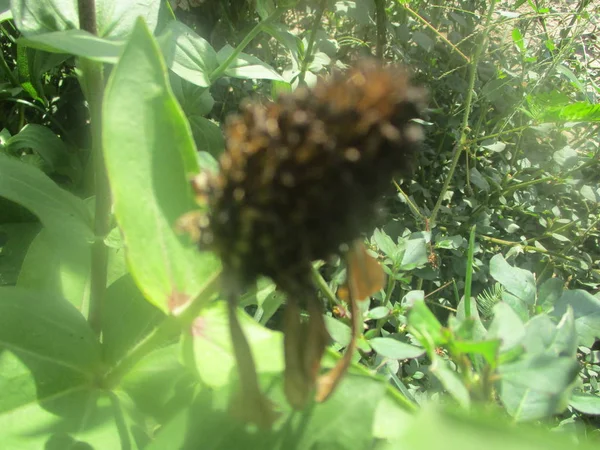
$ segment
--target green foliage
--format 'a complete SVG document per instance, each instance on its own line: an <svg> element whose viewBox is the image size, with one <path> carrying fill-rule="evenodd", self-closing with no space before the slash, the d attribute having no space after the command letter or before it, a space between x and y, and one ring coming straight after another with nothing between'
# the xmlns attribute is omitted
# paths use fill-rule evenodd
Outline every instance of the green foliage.
<svg viewBox="0 0 600 450"><path fill-rule="evenodd" d="M573 9L543 2L447 2L440 6L418 1L229 2L12 0L0 2L0 118L0 374L0 441L9 449L320 448L352 449L433 448L566 448L578 437L581 448L593 448L600 412L600 295L598 88L598 54L588 42L597 6L583 0ZM429 91L427 138L412 179L397 180L377 229L366 239L388 275L385 288L359 305L363 332L349 373L330 400L293 412L283 397L283 334L279 331L285 298L266 278L241 295L238 317L254 355L259 382L281 415L271 430L259 430L232 419L228 409L238 381L225 304L218 296L220 262L209 252L200 252L174 229L176 220L196 207L189 179L200 170L219 170L215 161L226 146L220 127L246 96L265 100L295 89L371 53L408 65ZM345 283L346 267L338 260L315 264L314 279L326 308L325 321L333 343L322 364L331 367L351 338L347 307L335 293ZM585 431L562 437L543 428L576 429ZM513 423L534 421L544 425L535 431ZM80 6L94 4L96 16Z"/></svg>

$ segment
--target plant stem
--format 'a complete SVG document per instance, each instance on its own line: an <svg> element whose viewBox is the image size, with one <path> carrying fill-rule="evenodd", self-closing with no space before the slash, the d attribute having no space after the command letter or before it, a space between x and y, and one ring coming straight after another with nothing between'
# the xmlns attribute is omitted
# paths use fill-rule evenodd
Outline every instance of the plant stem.
<svg viewBox="0 0 600 450"><path fill-rule="evenodd" d="M79 64L82 74L82 86L89 106L91 127L92 157L94 166L95 188L95 211L94 228L95 240L92 245L91 260L90 300L88 320L91 328L99 335L101 335L103 306L106 289L107 279L108 249L104 241L110 230L111 205L110 190L102 148L102 127L101 122L104 87L103 65L81 57ZM94 0L78 0L80 27L92 34L97 35L97 29Z"/></svg>
<svg viewBox="0 0 600 450"><path fill-rule="evenodd" d="M220 284L220 272L210 280L200 294L177 316L171 315L167 316L163 322L141 341L114 367L105 375L105 387L109 388L116 385L138 362L151 352L162 346L172 338L178 335L181 331L189 328L198 315L200 310L207 304L210 299L218 289Z"/></svg>
<svg viewBox="0 0 600 450"><path fill-rule="evenodd" d="M408 3L406 3L401 0L396 0L406 11L416 19L422 23L431 30L443 41L448 45L455 51L463 58L468 62L471 62L470 58L463 53L451 42L444 36L433 26L426 20L408 6ZM490 11L493 11L493 7L496 1L494 0L490 7ZM492 14L488 14L488 21L486 24L486 29L487 27Z"/></svg>
<svg viewBox="0 0 600 450"><path fill-rule="evenodd" d="M448 175L444 183L438 199L433 209L430 217L430 221L433 227L435 223L436 218L455 171L462 152L467 147L467 134L472 102L478 62L484 49L487 44L487 35L480 41L476 48L475 53L469 65L469 71L468 86L465 103L465 111L461 126L461 132L459 140L455 145L453 157ZM496 1L494 0L490 4L484 29L487 30L493 13ZM405 8L409 9L406 5Z"/></svg>
<svg viewBox="0 0 600 450"><path fill-rule="evenodd" d="M385 0L375 0L376 16L376 28L377 32L376 51L376 57L381 60L383 57L386 41L386 21Z"/></svg>
<svg viewBox="0 0 600 450"><path fill-rule="evenodd" d="M520 246L526 251L532 251L544 254L569 261L576 261L576 259L568 256L537 247L526 245L524 245L520 242L508 241L487 236L483 235L477 235L478 238L484 239L484 240L502 245L511 246Z"/></svg>
<svg viewBox="0 0 600 450"><path fill-rule="evenodd" d="M311 61L311 57L314 45L316 39L316 35L324 13L327 1L328 0L321 0L316 14L313 22L307 48L303 58L300 70L299 77L299 84L301 85L305 84L305 76L308 66Z"/></svg>
<svg viewBox="0 0 600 450"><path fill-rule="evenodd" d="M475 235L476 225L473 225L471 229L469 241L465 282L464 298L465 304L465 316L467 319L471 317L471 290L472 278L473 262L475 242Z"/></svg>
<svg viewBox="0 0 600 450"><path fill-rule="evenodd" d="M13 87L14 86L19 86L19 82L10 69L4 57L4 55L2 51L0 51L0 65L3 71L10 81Z"/></svg>
<svg viewBox="0 0 600 450"><path fill-rule="evenodd" d="M223 74L249 43L262 31L265 26L276 18L285 9L278 8L269 16L260 22L246 35L242 41L226 59L226 60L217 67L209 76L210 82L212 83L223 75Z"/></svg>

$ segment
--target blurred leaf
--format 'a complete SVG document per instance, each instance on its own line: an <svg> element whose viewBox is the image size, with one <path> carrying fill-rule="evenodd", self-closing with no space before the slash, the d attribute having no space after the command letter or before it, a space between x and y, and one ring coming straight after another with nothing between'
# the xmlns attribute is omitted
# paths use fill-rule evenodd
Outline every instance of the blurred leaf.
<svg viewBox="0 0 600 450"><path fill-rule="evenodd" d="M93 35L83 30L67 30L35 35L19 39L18 43L25 46L53 53L66 53L87 58L96 61L112 64L116 63L123 48L122 42L109 40Z"/></svg>
<svg viewBox="0 0 600 450"><path fill-rule="evenodd" d="M73 0L50 0L28 1L19 0L11 3L15 23L20 32L27 36L39 35L45 33L75 29L79 28L78 3ZM96 0L95 10L99 37L126 38L133 28L138 17L142 17L148 27L153 31L156 26L162 2L149 2L141 0L137 0L130 2L121 2L117 0Z"/></svg>
<svg viewBox="0 0 600 450"><path fill-rule="evenodd" d="M570 402L570 406L579 411L585 414L592 415L600 415L600 397L597 393L596 395L581 393L583 394L574 394L571 398Z"/></svg>
<svg viewBox="0 0 600 450"><path fill-rule="evenodd" d="M392 338L382 337L371 339L368 341L373 350L382 356L393 359L397 359L399 360L415 358L424 354L426 350L409 344L404 343Z"/></svg>
<svg viewBox="0 0 600 450"><path fill-rule="evenodd" d="M349 326L342 322L330 316L325 315L324 318L326 327L329 334L333 340L342 346L345 347L350 343L351 339L351 331Z"/></svg>
<svg viewBox="0 0 600 450"><path fill-rule="evenodd" d="M491 151L499 153L500 152L504 151L506 147L506 144L500 141L495 140L491 139L487 139L481 142L481 147Z"/></svg>
<svg viewBox="0 0 600 450"><path fill-rule="evenodd" d="M554 161L560 166L565 169L568 169L572 167L577 164L578 160L578 156L577 152L568 146L567 146L562 149L554 152L553 157Z"/></svg>
<svg viewBox="0 0 600 450"><path fill-rule="evenodd" d="M189 120L196 145L198 150L208 152L216 158L218 158L225 148L225 141L220 127L213 122L203 117L195 116L190 116Z"/></svg>
<svg viewBox="0 0 600 450"><path fill-rule="evenodd" d="M103 123L104 152L114 203L115 216L123 234L131 273L146 298L165 312L175 308L194 298L214 282L219 272L219 264L212 254L199 252L193 246L184 244L172 228L179 217L197 208L187 179L199 171L191 134L184 116L169 87L166 70L156 43L143 22L139 22L118 64L111 74L105 95Z"/></svg>
<svg viewBox="0 0 600 450"><path fill-rule="evenodd" d="M575 326L579 340L579 344L587 347L591 347L598 336L600 336L600 299L583 290L570 290L564 292L560 298L555 304L555 308L551 314L558 319L566 313L568 306L572 307L575 321Z"/></svg>
<svg viewBox="0 0 600 450"><path fill-rule="evenodd" d="M267 79L281 81L285 81L272 67L255 57L241 52L231 63L225 71L225 75L236 78L247 79ZM219 64L223 64L234 50L231 46L227 45L217 52L217 57Z"/></svg>
<svg viewBox="0 0 600 450"><path fill-rule="evenodd" d="M60 138L58 138L49 128L35 124L27 124L19 133L13 136L6 142L5 147L8 152L15 153L19 150L24 149L31 149L41 156L49 168L51 172L55 171L58 166L65 164L68 156L66 147Z"/></svg>
<svg viewBox="0 0 600 450"><path fill-rule="evenodd" d="M146 301L130 275L125 275L110 285L107 290L102 318L102 347L104 359L107 363L113 365L126 355L130 350L157 326L159 322L165 318L164 314L157 308Z"/></svg>
<svg viewBox="0 0 600 450"><path fill-rule="evenodd" d="M408 324L412 334L417 338L420 344L430 352L434 350L434 347L445 343L445 339L442 334L442 326L437 319L425 304L424 300L420 300L414 302L408 316Z"/></svg>
<svg viewBox="0 0 600 450"><path fill-rule="evenodd" d="M575 379L579 370L579 366L576 360L570 357L558 357L546 354L539 354L531 356L527 355L517 362L502 365L497 369L501 378L500 389L500 397L508 412L518 421L528 421L542 419L563 411L567 405L571 390L570 386Z"/></svg>
<svg viewBox="0 0 600 450"><path fill-rule="evenodd" d="M525 335L525 327L522 321L514 310L504 302L499 302L493 309L493 319L488 331L488 338L499 338L501 341L500 351L506 351L521 343Z"/></svg>
<svg viewBox="0 0 600 450"><path fill-rule="evenodd" d="M167 25L166 32L170 45L173 41L175 46L172 63L170 65L171 70L182 78L198 86L207 87L211 85L210 75L218 66L217 56L216 52L209 42L202 38L195 32L180 21L172 21Z"/></svg>
<svg viewBox="0 0 600 450"><path fill-rule="evenodd" d="M35 214L50 232L68 236L71 240L75 239L89 242L93 241L93 234L91 228L91 218L87 208L79 198L57 186L54 182L38 169L6 155L0 154L0 195L25 207Z"/></svg>
<svg viewBox="0 0 600 450"><path fill-rule="evenodd" d="M37 223L6 223L0 225L0 285L15 285L17 281L22 265L31 243L39 233L41 226Z"/></svg>
<svg viewBox="0 0 600 450"><path fill-rule="evenodd" d="M540 286L538 296L538 304L541 305L544 311L548 311L552 307L554 306L556 302L561 296L563 292L564 288L564 282L559 278L549 278Z"/></svg>
<svg viewBox="0 0 600 450"><path fill-rule="evenodd" d="M196 366L199 376L206 385L213 387L225 386L231 382L231 376L235 374L236 362L230 335L226 304L223 300L212 304L205 308L200 316L195 320L191 336L184 339L192 339L193 351ZM243 330L250 345L258 373L281 373L284 367L283 350L283 335L279 332L272 331L258 324L245 313L239 309L238 316Z"/></svg>
<svg viewBox="0 0 600 450"><path fill-rule="evenodd" d="M518 268L510 266L499 253L490 260L490 273L511 295L503 295L503 299L508 302L522 319L527 319L527 309L535 304L536 298L536 287L535 280L531 272Z"/></svg>
<svg viewBox="0 0 600 450"><path fill-rule="evenodd" d="M368 319L378 320L387 317L391 312L389 308L382 306L371 309L371 310L368 311L367 316Z"/></svg>
<svg viewBox="0 0 600 450"><path fill-rule="evenodd" d="M417 239L409 239L405 241L405 249L402 260L401 266L401 270L410 270L428 263L428 256L425 239L421 238Z"/></svg>
<svg viewBox="0 0 600 450"><path fill-rule="evenodd" d="M448 367L448 362L434 354L432 358L432 363L429 369L430 373L435 376L454 399L464 408L468 408L470 404L470 395L468 390L457 373Z"/></svg>
<svg viewBox="0 0 600 450"><path fill-rule="evenodd" d="M485 192L489 191L490 187L489 183L487 181L482 175L476 168L472 168L469 173L470 173L470 178L472 183L480 189L484 191Z"/></svg>

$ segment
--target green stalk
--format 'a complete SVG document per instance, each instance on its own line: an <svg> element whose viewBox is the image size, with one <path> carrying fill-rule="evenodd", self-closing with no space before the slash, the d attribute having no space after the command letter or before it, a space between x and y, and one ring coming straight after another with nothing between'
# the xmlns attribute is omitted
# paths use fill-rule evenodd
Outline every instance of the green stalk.
<svg viewBox="0 0 600 450"><path fill-rule="evenodd" d="M386 41L386 19L385 0L375 0L376 14L376 30L377 34L376 49L376 57L381 60L383 57Z"/></svg>
<svg viewBox="0 0 600 450"><path fill-rule="evenodd" d="M211 279L201 293L177 316L169 315L163 322L141 341L114 367L105 375L104 383L106 388L114 386L142 359L151 352L160 347L184 330L189 328L198 315L200 311L208 302L213 295L218 291L220 284L220 273Z"/></svg>
<svg viewBox="0 0 600 450"><path fill-rule="evenodd" d="M473 98L474 86L477 73L477 68L478 62L487 44L487 36L480 40L473 57L469 64L469 69L468 86L465 103L465 111L461 126L461 132L459 140L455 146L452 161L448 175L444 183L438 199L433 209L430 217L430 221L433 227L445 195L448 190L462 152L467 146L467 134L469 130L468 126ZM495 0L490 3L490 5L483 30L488 30L493 13L496 1Z"/></svg>
<svg viewBox="0 0 600 450"><path fill-rule="evenodd" d="M92 157L94 167L95 189L95 211L94 228L95 240L92 246L90 292L90 300L88 320L91 328L99 335L101 335L103 307L107 281L108 248L103 241L110 231L111 204L110 189L104 159L102 145L102 127L101 122L104 85L103 64L82 58L79 61L79 67L82 73L81 83L89 106L91 127ZM78 0L80 28L92 34L97 35L95 4L94 0Z"/></svg>
<svg viewBox="0 0 600 450"><path fill-rule="evenodd" d="M307 48L303 58L300 70L299 79L299 84L302 85L305 83L305 76L308 66L310 62L315 40L316 40L316 32L317 32L323 16L325 9L327 1L325 0L321 0L318 8L317 14L315 15L309 39Z"/></svg>
<svg viewBox="0 0 600 450"><path fill-rule="evenodd" d="M4 55L2 51L0 51L0 66L2 70L8 78L13 86L19 86L19 82L10 69L4 57Z"/></svg>
<svg viewBox="0 0 600 450"><path fill-rule="evenodd" d="M242 41L227 58L224 62L219 65L209 76L210 82L212 83L223 75L223 74L244 49L264 28L268 24L281 14L284 9L278 8L269 16L260 22L246 35Z"/></svg>
<svg viewBox="0 0 600 450"><path fill-rule="evenodd" d="M471 229L469 241L465 282L464 298L465 304L465 316L467 319L471 317L471 296L472 278L473 264L475 241L475 235L476 225L473 225Z"/></svg>

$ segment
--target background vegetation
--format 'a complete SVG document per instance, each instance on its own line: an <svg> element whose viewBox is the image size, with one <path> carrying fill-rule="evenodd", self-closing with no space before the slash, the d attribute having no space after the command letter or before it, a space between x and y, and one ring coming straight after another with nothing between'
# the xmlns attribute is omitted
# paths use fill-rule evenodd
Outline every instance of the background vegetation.
<svg viewBox="0 0 600 450"><path fill-rule="evenodd" d="M588 0L555 2L411 1L161 1L145 2L49 0L1 2L0 119L0 342L0 439L9 449L324 448L476 448L563 448L577 440L584 447L598 441L600 337L600 185L598 4ZM429 108L423 124L427 136L413 177L391 185L380 227L366 238L388 273L387 287L362 306L364 327L353 369L330 401L293 414L280 392L283 361L279 316L286 299L265 279L243 295L239 315L255 356L262 386L282 412L272 430L259 430L234 421L226 410L236 377L225 307L218 294L219 263L211 254L199 253L172 229L178 216L196 207L186 178L202 169L212 169L224 147L221 126L244 98L271 99L369 55L408 66L429 93ZM333 346L323 365L330 366L350 339L346 305L335 296L346 275L343 263L335 260L317 263L315 273ZM536 431L509 426L517 421L541 424ZM545 429L560 430L565 436L545 433Z"/></svg>

